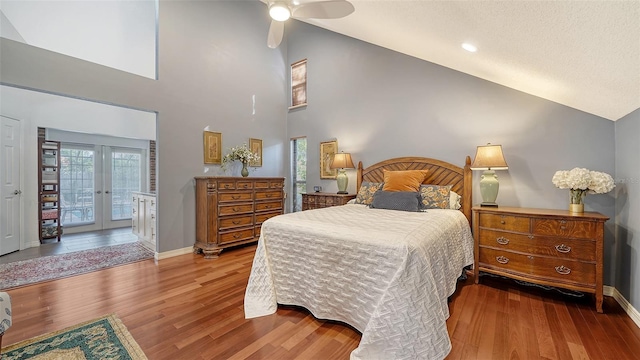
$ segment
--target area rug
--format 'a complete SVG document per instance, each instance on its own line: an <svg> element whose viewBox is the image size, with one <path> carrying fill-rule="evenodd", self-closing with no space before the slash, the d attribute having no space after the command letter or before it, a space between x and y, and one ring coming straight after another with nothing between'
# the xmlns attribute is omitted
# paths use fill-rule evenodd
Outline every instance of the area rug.
<svg viewBox="0 0 640 360"><path fill-rule="evenodd" d="M154 258L154 253L139 243L125 243L127 244L116 245L58 255L47 256L28 260L18 261L6 264L0 264L0 290L12 288L81 274L129 263Z"/></svg>
<svg viewBox="0 0 640 360"><path fill-rule="evenodd" d="M89 360L100 359L138 360L147 358L119 318L113 314L67 328L60 331L53 332L17 343L2 349L2 360L20 360L25 359L46 360L61 359L68 360L85 359Z"/></svg>

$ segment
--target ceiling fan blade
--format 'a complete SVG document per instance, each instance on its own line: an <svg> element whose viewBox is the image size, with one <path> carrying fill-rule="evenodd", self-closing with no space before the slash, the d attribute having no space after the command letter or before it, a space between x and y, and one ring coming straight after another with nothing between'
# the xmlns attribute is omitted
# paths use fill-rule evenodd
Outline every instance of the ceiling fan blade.
<svg viewBox="0 0 640 360"><path fill-rule="evenodd" d="M350 2L343 0L330 0L328 1L324 1L304 3L294 7L292 13L292 17L297 18L335 19L344 17L354 12L355 8Z"/></svg>
<svg viewBox="0 0 640 360"><path fill-rule="evenodd" d="M268 37L267 41L268 47L274 49L278 47L282 40L284 31L284 22L272 20L269 30Z"/></svg>

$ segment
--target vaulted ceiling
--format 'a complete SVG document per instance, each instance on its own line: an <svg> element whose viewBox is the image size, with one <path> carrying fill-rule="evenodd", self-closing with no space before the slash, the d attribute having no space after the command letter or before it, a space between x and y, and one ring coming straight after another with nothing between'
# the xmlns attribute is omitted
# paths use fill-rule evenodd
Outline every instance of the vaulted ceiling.
<svg viewBox="0 0 640 360"><path fill-rule="evenodd" d="M344 18L328 20L309 19L304 22L494 82L614 121L621 118L640 107L640 0L614 1L479 1L351 0L356 12ZM475 45L478 50L474 54L461 48L461 44L466 42ZM308 3L315 0L299 0Z"/></svg>

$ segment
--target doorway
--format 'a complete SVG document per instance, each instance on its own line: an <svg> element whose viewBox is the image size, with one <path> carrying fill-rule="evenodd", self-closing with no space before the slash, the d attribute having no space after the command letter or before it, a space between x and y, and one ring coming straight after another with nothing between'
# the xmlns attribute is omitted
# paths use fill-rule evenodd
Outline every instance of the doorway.
<svg viewBox="0 0 640 360"><path fill-rule="evenodd" d="M65 233L73 233L108 229L131 226L132 209L131 202L133 191L146 191L147 167L147 149L130 147L68 143L62 142L61 149L60 189L61 193L61 223L65 229Z"/></svg>

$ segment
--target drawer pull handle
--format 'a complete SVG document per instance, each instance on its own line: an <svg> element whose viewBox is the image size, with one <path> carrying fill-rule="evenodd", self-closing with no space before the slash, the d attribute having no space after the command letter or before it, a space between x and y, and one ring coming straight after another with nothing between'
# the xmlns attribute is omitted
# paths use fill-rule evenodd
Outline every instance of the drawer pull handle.
<svg viewBox="0 0 640 360"><path fill-rule="evenodd" d="M555 269L558 273L563 275L567 275L571 273L571 269L564 266L556 266Z"/></svg>
<svg viewBox="0 0 640 360"><path fill-rule="evenodd" d="M503 256L498 256L500 257L496 257L496 261L497 261L502 264L507 264L509 261L509 259Z"/></svg>
<svg viewBox="0 0 640 360"><path fill-rule="evenodd" d="M231 209L235 212L241 211L240 210L240 208L236 207L234 207Z"/></svg>
<svg viewBox="0 0 640 360"><path fill-rule="evenodd" d="M562 229L560 230L564 230L567 228L564 226L559 227Z"/></svg>
<svg viewBox="0 0 640 360"><path fill-rule="evenodd" d="M224 187L226 189L230 188L230 185L229 184L225 184Z"/></svg>
<svg viewBox="0 0 640 360"><path fill-rule="evenodd" d="M507 245L509 243L509 239L508 239L504 237L498 237L496 240L496 242L502 245Z"/></svg>
<svg viewBox="0 0 640 360"><path fill-rule="evenodd" d="M267 209L271 208L271 205L266 205L265 208Z"/></svg>
<svg viewBox="0 0 640 360"><path fill-rule="evenodd" d="M243 187L246 188L248 187L248 184L244 184Z"/></svg>
<svg viewBox="0 0 640 360"><path fill-rule="evenodd" d="M240 196L238 195L232 195L232 199L236 200L240 198Z"/></svg>
<svg viewBox="0 0 640 360"><path fill-rule="evenodd" d="M237 225L241 223L241 222L237 220L233 220L232 223L235 225Z"/></svg>
<svg viewBox="0 0 640 360"><path fill-rule="evenodd" d="M534 239L534 235L528 235L529 240L530 239Z"/></svg>
<svg viewBox="0 0 640 360"><path fill-rule="evenodd" d="M571 247L564 245L566 244L562 244L560 245L556 245L555 248L558 252L563 253L568 253L571 251Z"/></svg>
<svg viewBox="0 0 640 360"><path fill-rule="evenodd" d="M506 222L504 220L501 220L500 222L503 226Z"/></svg>
<svg viewBox="0 0 640 360"><path fill-rule="evenodd" d="M233 235L234 238L237 239L241 237L241 235L236 233L236 234Z"/></svg>
<svg viewBox="0 0 640 360"><path fill-rule="evenodd" d="M566 224L566 220L560 220L561 225L562 224Z"/></svg>
<svg viewBox="0 0 640 360"><path fill-rule="evenodd" d="M272 197L273 194L267 194L266 197L268 198Z"/></svg>

